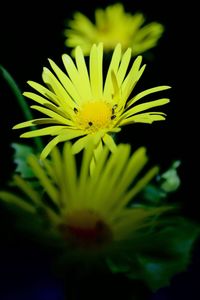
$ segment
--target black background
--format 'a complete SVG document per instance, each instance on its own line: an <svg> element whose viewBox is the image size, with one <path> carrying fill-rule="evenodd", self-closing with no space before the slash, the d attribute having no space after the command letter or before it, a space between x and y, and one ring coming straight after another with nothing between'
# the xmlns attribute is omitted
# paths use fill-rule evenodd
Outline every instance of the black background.
<svg viewBox="0 0 200 300"><path fill-rule="evenodd" d="M180 159L182 163L179 170L182 183L181 188L176 194L176 200L182 203L183 213L188 217L200 221L200 212L198 208L198 186L196 178L198 156L197 153L198 127L195 123L194 113L197 109L197 97L194 92L194 71L196 42L195 27L196 23L195 14L196 9L192 1L186 4L177 4L173 1L127 1L123 1L127 11L133 12L140 11L144 13L148 22L155 21L162 23L165 27L165 31L157 46L144 55L144 61L147 66L138 88L144 89L158 85L170 85L172 89L161 93L164 97L169 96L171 100L170 104L163 106L163 111L167 112L167 119L163 122L156 122L151 125L135 125L124 128L120 134L119 141L131 143L134 148L141 145L147 146L152 162L159 163L163 170L169 166L173 160ZM78 10L93 18L94 9L99 6L104 7L116 1L97 0L92 2L80 1L64 1L31 1L12 3L8 1L0 3L0 63L13 77L22 91L27 90L26 80L33 80L41 83L41 75L43 66L48 66L47 58L52 58L57 64L61 66L61 54L70 50L65 47L63 31L65 27L65 20L72 17L74 11ZM18 105L14 96L5 82L1 79L0 84L0 164L0 180L1 188L7 182L14 167L12 163L12 151L9 143L19 141L19 133L11 129L13 125L24 120L23 114ZM165 289L157 294L155 299L183 299L185 294L189 299L198 299L197 292L197 281L199 261L198 250L194 257L194 263L191 270L177 278L170 288ZM7 278L14 272L15 267L10 269L20 251L17 245L17 241L13 242L10 231L14 226L10 224L9 216L5 216L5 212L1 210L2 222L0 220L1 232L6 237L2 239L3 248L2 252L8 264L2 270L2 277ZM26 255L25 263L29 260L31 255L35 258L34 254ZM49 296L43 299L58 300ZM4 298L7 299L18 299L16 294L15 298Z"/></svg>

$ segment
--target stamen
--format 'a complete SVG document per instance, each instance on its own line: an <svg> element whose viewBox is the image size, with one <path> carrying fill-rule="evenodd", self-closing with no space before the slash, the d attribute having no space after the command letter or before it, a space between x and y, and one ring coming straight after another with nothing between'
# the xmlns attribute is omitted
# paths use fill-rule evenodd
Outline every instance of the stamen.
<svg viewBox="0 0 200 300"><path fill-rule="evenodd" d="M116 109L118 105L116 103L112 108L112 114L114 114L115 110Z"/></svg>

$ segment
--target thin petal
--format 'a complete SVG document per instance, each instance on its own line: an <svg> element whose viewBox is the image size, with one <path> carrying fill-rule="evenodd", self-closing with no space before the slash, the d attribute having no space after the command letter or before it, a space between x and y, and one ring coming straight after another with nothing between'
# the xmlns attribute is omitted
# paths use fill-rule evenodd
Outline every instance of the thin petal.
<svg viewBox="0 0 200 300"><path fill-rule="evenodd" d="M115 199L115 201L111 201L111 199L107 205L107 217L112 219L115 214L117 208L117 212L119 212L118 207L118 201L122 201L121 200L127 192L130 187L130 185L134 183L134 181L141 171L147 162L148 160L146 153L146 149L143 147L141 147L135 151L129 159L129 160L124 168L123 172L119 176L118 181L113 189L112 194L112 199Z"/></svg>
<svg viewBox="0 0 200 300"><path fill-rule="evenodd" d="M116 197L114 196L115 192L115 190L120 183L122 175L126 167L126 166L129 162L129 157L131 149L130 145L122 145L124 146L119 148L115 151L114 156L116 157L115 161L115 165L114 162L110 169L110 173L105 174L105 177L103 174L99 183L101 186L101 190L103 190L103 196L101 200L100 202L99 200L98 208L99 210L103 210L105 212L110 206L114 206L116 201ZM118 153L115 152L118 150ZM109 184L106 183L109 182ZM106 186L106 188L103 187ZM114 172L112 171L115 170Z"/></svg>
<svg viewBox="0 0 200 300"><path fill-rule="evenodd" d="M140 68L142 61L142 56L138 56L135 60L130 70L123 83L122 84L122 99L126 101L130 95L133 89L139 80L143 73L146 66L147 65L143 65L140 70Z"/></svg>
<svg viewBox="0 0 200 300"><path fill-rule="evenodd" d="M82 79L73 61L69 55L65 54L62 57L63 63L69 76L75 87L78 94L79 94L79 98L75 99L78 104L81 104L83 101L88 100L89 96L86 92ZM86 99L84 97L85 95Z"/></svg>
<svg viewBox="0 0 200 300"><path fill-rule="evenodd" d="M19 129L31 126L33 126L36 124L34 122L38 120L39 119L35 119L33 120L27 121L17 124L11 128L14 129ZM51 122L50 120L49 124Z"/></svg>
<svg viewBox="0 0 200 300"><path fill-rule="evenodd" d="M53 118L40 118L32 120L33 124L33 125L37 125L50 124L54 124L56 125L60 123L56 120L51 119ZM62 125L63 128L66 128L66 127L66 125ZM72 126L68 126L67 128L70 128Z"/></svg>
<svg viewBox="0 0 200 300"><path fill-rule="evenodd" d="M103 138L103 141L107 146L110 150L111 152L115 152L115 151L117 147L113 139L109 134L105 134Z"/></svg>
<svg viewBox="0 0 200 300"><path fill-rule="evenodd" d="M17 175L16 174L13 178L14 183L33 201L33 203L40 206L41 205L40 200L40 196L37 192L37 191L32 188L24 179Z"/></svg>
<svg viewBox="0 0 200 300"><path fill-rule="evenodd" d="M77 182L77 170L76 166L75 155L72 154L71 145L70 143L65 143L63 149L63 159L64 177L66 189L66 193L68 194L68 198L66 200L65 198L66 205L66 209L70 211L70 207L73 206L73 202L76 202Z"/></svg>
<svg viewBox="0 0 200 300"><path fill-rule="evenodd" d="M155 121L161 121L166 119L165 116L167 115L161 112L145 112L147 113L143 113L132 116L123 120L119 123L121 127L122 126L130 124L139 123L144 123L151 124Z"/></svg>
<svg viewBox="0 0 200 300"><path fill-rule="evenodd" d="M80 96L79 95L73 84L69 78L54 62L50 59L49 58L49 62L52 68L56 74L61 83L65 89L68 95L67 101L68 100L70 102L70 106L73 107L74 107L76 100L79 99Z"/></svg>
<svg viewBox="0 0 200 300"><path fill-rule="evenodd" d="M157 166L155 166L146 173L134 186L128 193L121 198L121 201L119 201L116 209L115 214L118 210L118 212L130 202L136 195L137 194L144 188L153 177L158 173L159 169Z"/></svg>
<svg viewBox="0 0 200 300"><path fill-rule="evenodd" d="M146 96L150 94L164 90L172 88L169 86L156 86L158 87L154 87L143 91L135 96L129 101L128 102L126 108L127 106L127 108L131 106L137 101Z"/></svg>
<svg viewBox="0 0 200 300"><path fill-rule="evenodd" d="M49 196L56 205L59 205L58 200L59 199L58 195L58 191L52 183L43 169L38 162L38 160L34 155L30 155L27 160L29 165L31 166L32 170L37 178L38 178L42 186L45 190Z"/></svg>
<svg viewBox="0 0 200 300"><path fill-rule="evenodd" d="M82 85L84 86L85 90L85 94L81 95L84 97L88 99L88 98L92 98L91 87L88 72L85 60L81 47L77 46L75 50L75 56L77 68L80 75L82 79Z"/></svg>
<svg viewBox="0 0 200 300"><path fill-rule="evenodd" d="M135 151L129 160L128 164L121 177L120 176L120 181L116 187L115 191L114 192L113 197L115 197L117 203L117 200L128 188L130 184L134 182L134 181L145 165L147 163L148 159L146 153L146 148L142 147L140 147Z"/></svg>
<svg viewBox="0 0 200 300"><path fill-rule="evenodd" d="M118 145L120 146L116 147L116 151L112 153L110 157L105 162L103 166L101 165L100 160L97 163L97 169L99 162L102 167L103 172L99 173L98 183L95 177L95 170L92 175L92 179L95 180L96 184L95 193L95 204L94 202L93 204L94 200L89 196L92 202L90 204L94 209L94 207L102 212L105 212L106 210L107 205L109 205L110 201L115 200L111 195L110 197L109 183L111 179L112 176L116 176L113 174L113 170L115 170L117 175L119 172L117 171L119 166L119 169L121 169L120 164L118 164L118 163L121 157L123 162L124 162L124 156L126 159L127 155L127 149L129 153L129 150L130 146L124 145ZM111 186L111 187L113 191L113 187ZM109 192L109 194L106 193ZM103 147L106 148L108 147ZM94 184L93 187L94 189Z"/></svg>
<svg viewBox="0 0 200 300"><path fill-rule="evenodd" d="M43 70L42 76L43 80L53 91L57 96L57 101L59 105L59 106L64 107L67 105L69 105L72 109L74 106L73 102L71 99L69 95L62 85L54 75L48 68L44 67Z"/></svg>
<svg viewBox="0 0 200 300"><path fill-rule="evenodd" d="M60 130L64 128L63 126L50 126L40 129L35 130L28 132L24 133L19 137L28 138L40 136L51 135L57 135L60 131Z"/></svg>
<svg viewBox="0 0 200 300"><path fill-rule="evenodd" d="M85 203L85 197L82 196L85 195L87 191L87 183L90 172L90 164L93 156L94 146L94 142L93 144L91 138L89 143L88 141L87 147L85 147L83 154L81 166L79 178L78 185L78 189L79 201L80 205Z"/></svg>
<svg viewBox="0 0 200 300"><path fill-rule="evenodd" d="M73 122L70 120L61 116L61 115L49 109L41 107L42 106L32 105L31 108L36 110L44 114L45 114L50 117L62 124L69 125L73 125Z"/></svg>
<svg viewBox="0 0 200 300"><path fill-rule="evenodd" d="M114 52L113 53L112 57L107 74L104 87L104 97L110 99L113 93L112 81L111 76L111 71L112 71L116 74L118 69L121 58L121 46L119 43L115 48Z"/></svg>
<svg viewBox="0 0 200 300"><path fill-rule="evenodd" d="M85 149L85 147L87 143L90 139L91 137L88 135L85 136L79 139L73 144L72 149L73 154L79 153L84 147Z"/></svg>
<svg viewBox="0 0 200 300"><path fill-rule="evenodd" d="M18 206L22 209L29 212L30 213L36 213L36 211L35 207L23 200L22 197L19 197L13 194L6 191L0 191L0 199L6 202L7 203L13 204Z"/></svg>
<svg viewBox="0 0 200 300"><path fill-rule="evenodd" d="M52 103L44 98L43 97L31 92L24 92L23 94L24 96L29 98L42 105L45 105L43 106L50 104L48 105L52 104Z"/></svg>
<svg viewBox="0 0 200 300"><path fill-rule="evenodd" d="M40 84L33 81L28 81L27 83L33 88L43 95L44 96L53 102L58 105L59 104L59 100L57 95L56 95L48 89Z"/></svg>
<svg viewBox="0 0 200 300"><path fill-rule="evenodd" d="M106 164L109 153L109 149L107 147L103 147L103 148L100 154L99 153L99 158L91 174L91 176L88 182L88 187L87 202L89 203L92 201L94 193L99 185L99 182L101 179L105 165Z"/></svg>
<svg viewBox="0 0 200 300"><path fill-rule="evenodd" d="M100 99L102 98L103 86L103 72L102 68L103 54L103 45L102 43L97 46L94 44L91 49L90 56L90 76L91 86L93 98Z"/></svg>
<svg viewBox="0 0 200 300"><path fill-rule="evenodd" d="M98 161L100 156L103 149L103 144L101 138L100 139L96 147L95 149L94 147L94 152L93 157L90 164L90 174L92 175L93 172L97 162Z"/></svg>
<svg viewBox="0 0 200 300"><path fill-rule="evenodd" d="M71 131L71 134L70 132L66 134L62 134L57 136L50 141L43 150L40 156L41 160L45 159L54 147L60 142L67 141L83 135L85 134L84 132L80 131Z"/></svg>
<svg viewBox="0 0 200 300"><path fill-rule="evenodd" d="M153 107L164 105L168 103L169 103L170 100L167 98L161 98L163 99L159 99L157 100L151 101L137 105L130 109L129 109L124 113L122 115L123 118L127 118L135 114L143 111Z"/></svg>
<svg viewBox="0 0 200 300"><path fill-rule="evenodd" d="M164 213L174 208L167 206L162 206L160 207L152 208L146 209L148 208L138 208L128 209L124 211L125 212L120 214L120 220L116 218L116 223L112 222L113 224L113 231L114 239L117 240L121 240L129 238L134 235L134 232L147 227L151 228L153 224L155 224L157 218L156 217L163 213Z"/></svg>
<svg viewBox="0 0 200 300"><path fill-rule="evenodd" d="M131 58L132 51L129 47L123 55L121 61L120 66L117 72L117 78L119 85L121 85L124 79L130 62Z"/></svg>

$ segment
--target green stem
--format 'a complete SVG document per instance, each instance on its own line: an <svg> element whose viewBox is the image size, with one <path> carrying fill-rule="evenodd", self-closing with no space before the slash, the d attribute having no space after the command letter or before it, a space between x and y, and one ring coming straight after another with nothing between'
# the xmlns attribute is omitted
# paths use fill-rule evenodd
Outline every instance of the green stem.
<svg viewBox="0 0 200 300"><path fill-rule="evenodd" d="M33 119L33 116L27 103L19 88L13 78L5 68L4 69L2 65L0 65L0 71L2 75L2 76L8 84L15 96L22 110L26 120L30 120ZM40 137L35 137L34 140L36 146L39 153L43 149L43 145L42 140ZM35 125L34 127L33 125L32 129L36 129Z"/></svg>

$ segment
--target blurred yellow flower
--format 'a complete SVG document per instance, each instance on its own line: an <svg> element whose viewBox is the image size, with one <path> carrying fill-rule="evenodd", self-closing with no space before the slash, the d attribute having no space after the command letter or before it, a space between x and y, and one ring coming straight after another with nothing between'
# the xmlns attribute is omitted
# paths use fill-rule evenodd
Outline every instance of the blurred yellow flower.
<svg viewBox="0 0 200 300"><path fill-rule="evenodd" d="M75 51L75 64L70 56L65 53L62 58L65 68L65 73L51 60L49 60L51 67L55 74L47 68L44 68L42 76L47 88L31 80L27 83L41 95L31 92L25 92L24 95L39 104L30 107L48 116L45 118L40 118L28 121L15 125L13 129L20 129L26 127L38 125L45 125L45 128L30 131L22 134L21 137L28 138L49 135L54 136L41 153L41 159L43 159L48 155L55 145L60 142L80 138L73 144L73 149L74 153L81 151L85 146L90 138L94 139L98 150L102 147L102 141L106 144L112 152L116 149L116 145L111 134L119 132L121 126L138 122L143 123L149 123L165 119L165 114L161 112L149 111L149 109L155 107L163 105L169 102L169 99L163 98L140 104L136 103L143 97L153 93L168 89L170 86L159 86L147 89L135 95L131 95L146 66L144 64L141 68L142 57L138 56L130 67L131 51L130 47L123 55L120 44L116 45L104 83L103 76L103 44L92 45L89 61L89 72L81 48L77 47Z"/></svg>
<svg viewBox="0 0 200 300"><path fill-rule="evenodd" d="M134 240L139 231L146 232L158 221L157 217L162 213L170 209L170 206L162 205L155 207L150 207L138 204L134 204L133 200L138 194L153 178L158 172L158 167L156 166L148 170L139 180L138 176L148 161L145 148L141 147L131 155L131 146L127 144L119 144L115 152L111 154L105 145L102 150L91 175L90 170L90 163L93 153L94 146L92 142L88 144L83 153L80 168L77 165L75 156L72 149L71 143L66 142L62 151L55 147L52 151L49 159L47 158L41 162L38 157L32 154L28 158L28 163L39 183L36 188L29 182L18 175L14 175L14 184L23 192L22 195L16 192L0 191L0 199L7 202L18 206L23 210L40 218L48 219L51 226L44 226L43 230L50 230L56 231L69 248L66 253L83 250L91 251L107 251L115 249L115 243Z"/></svg>
<svg viewBox="0 0 200 300"><path fill-rule="evenodd" d="M73 20L68 21L68 28L65 29L64 34L66 38L65 42L66 46L74 48L79 45L82 49L85 55L89 55L92 44L95 43L103 42L105 51L109 52L115 48L116 44L121 43L123 52L130 46L132 49L132 55L135 56L142 53L151 48L157 45L158 40L162 35L164 30L164 26L158 22L154 22L144 25L145 21L145 18L143 14L138 12L132 15L130 13L126 13L122 4L123 3L116 3L105 8L105 10L101 9L95 9L95 23L93 24L86 16L79 12L75 12Z"/></svg>

